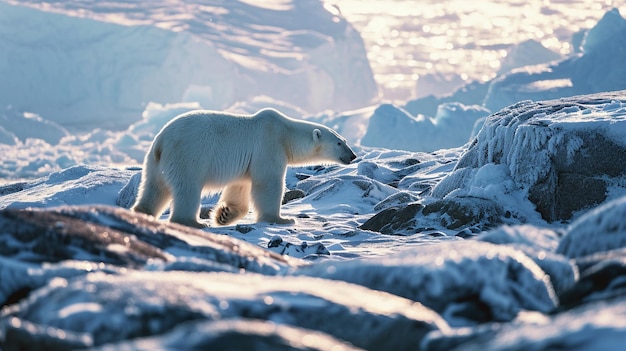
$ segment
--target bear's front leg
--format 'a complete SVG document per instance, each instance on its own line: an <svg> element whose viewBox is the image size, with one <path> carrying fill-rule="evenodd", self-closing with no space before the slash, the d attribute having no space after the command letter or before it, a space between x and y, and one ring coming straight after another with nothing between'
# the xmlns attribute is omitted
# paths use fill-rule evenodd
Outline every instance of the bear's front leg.
<svg viewBox="0 0 626 351"><path fill-rule="evenodd" d="M288 218L280 217L280 208L283 196L284 184L284 178L285 172L283 171L279 176L277 174L253 177L252 184L252 199L257 215L257 221L280 224L294 224L295 220Z"/></svg>
<svg viewBox="0 0 626 351"><path fill-rule="evenodd" d="M172 194L173 198L172 203L171 213L169 221L192 227L199 228L204 228L209 227L205 224L198 221L199 217L201 197L202 187L188 184L179 183L172 187Z"/></svg>

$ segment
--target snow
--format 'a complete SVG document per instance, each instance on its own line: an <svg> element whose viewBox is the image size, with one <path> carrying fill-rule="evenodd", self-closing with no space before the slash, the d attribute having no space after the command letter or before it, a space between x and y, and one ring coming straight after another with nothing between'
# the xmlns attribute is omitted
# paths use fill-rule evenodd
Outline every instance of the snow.
<svg viewBox="0 0 626 351"><path fill-rule="evenodd" d="M114 204L117 199L120 187L126 185L134 171L121 171L107 168L90 166L73 166L62 171L51 173L48 178L10 185L6 188L2 187L0 193L8 192L0 202L0 208L20 208L32 206L57 206L69 204ZM19 189L17 193L12 192Z"/></svg>
<svg viewBox="0 0 626 351"><path fill-rule="evenodd" d="M544 350L558 345L575 350L616 349L626 342L624 285L626 171L626 90L624 68L625 7L614 1L449 2L375 1L213 1L161 0L152 2L0 0L0 72L0 322L0 349L189 349L193 348L351 350L422 349L426 350L515 349ZM160 127L179 114L201 108L251 114L265 107L330 126L345 136L359 157L351 164L288 167L286 185L291 198L281 207L283 215L297 220L292 226L255 223L252 212L233 226L197 230L166 222L167 212L158 220L126 210L134 203L144 154ZM204 221L218 198L214 194L201 200Z"/></svg>

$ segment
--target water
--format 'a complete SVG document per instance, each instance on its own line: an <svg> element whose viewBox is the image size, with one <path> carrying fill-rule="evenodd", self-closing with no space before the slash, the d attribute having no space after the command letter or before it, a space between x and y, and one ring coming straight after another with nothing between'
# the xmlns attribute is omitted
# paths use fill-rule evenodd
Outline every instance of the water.
<svg viewBox="0 0 626 351"><path fill-rule="evenodd" d="M381 100L405 100L430 93L415 87L419 79L434 73L442 74L446 80L456 80L460 83L475 80L487 81L495 77L510 46L533 38L560 55L570 55L574 50L571 44L572 33L593 27L606 12L613 8L618 8L623 17L626 12L626 1L610 0L599 1L587 0L512 0L501 1L431 0L327 0L326 3L335 3L341 12L361 33L368 51L368 57L379 86ZM422 84L428 89L432 89L432 85Z"/></svg>

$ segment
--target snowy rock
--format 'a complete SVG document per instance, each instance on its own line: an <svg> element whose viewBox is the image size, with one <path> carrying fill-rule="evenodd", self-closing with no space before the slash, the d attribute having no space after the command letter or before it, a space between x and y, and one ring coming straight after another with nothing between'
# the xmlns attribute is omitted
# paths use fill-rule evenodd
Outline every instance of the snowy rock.
<svg viewBox="0 0 626 351"><path fill-rule="evenodd" d="M508 244L521 245L531 247L548 252L555 252L559 243L560 235L552 229L536 227L532 225L520 225L512 226L504 225L480 235L477 240L488 242L495 244L508 245Z"/></svg>
<svg viewBox="0 0 626 351"><path fill-rule="evenodd" d="M614 197L624 193L624 188L618 185L626 174L626 94L622 91L539 102L523 101L490 116L478 135L458 162L453 173L440 182L433 191L434 196L447 198L471 195L484 197L490 192L494 197L493 186L501 186L497 202L507 202L506 197L527 197L544 219L551 221L571 219L576 213L602 203L609 196ZM533 216L527 208L514 216ZM520 201L509 199L508 203L515 201L519 207ZM500 179L496 183L490 180Z"/></svg>
<svg viewBox="0 0 626 351"><path fill-rule="evenodd" d="M626 247L626 196L621 198L611 201L587 213L571 224L557 248L557 252L569 257L578 258L597 253Z"/></svg>
<svg viewBox="0 0 626 351"><path fill-rule="evenodd" d="M152 218L123 209L104 206L75 206L46 209L6 210L0 211L0 250L2 255L11 261L3 262L0 266L4 278L12 277L16 280L12 284L6 283L3 287L12 286L11 290L3 291L3 300L22 289L40 285L42 281L50 280L60 268L55 270L48 269L44 278L32 278L33 273L18 274L33 271L28 265L45 262L60 262L82 260L88 266L92 263L128 268L149 266L149 270L236 271L242 270L267 274L275 274L302 263L295 259L278 255L251 244L226 236L208 233L183 226L156 221ZM72 271L61 275L76 274Z"/></svg>
<svg viewBox="0 0 626 351"><path fill-rule="evenodd" d="M61 214L87 222L106 225L107 227L133 235L142 241L157 247L163 251L179 257L195 257L225 265L241 270L272 275L285 271L288 267L302 265L301 261L272 253L259 247L231 237L207 232L184 226L156 220L150 216L135 213L124 209L106 206L91 206L87 207L74 206L57 208Z"/></svg>
<svg viewBox="0 0 626 351"><path fill-rule="evenodd" d="M46 326L58 331L80 336L94 346L141 337L155 336L169 332L175 327L189 321L212 321L244 318L279 322L292 326L321 332L370 350L412 350L429 331L437 330L448 331L449 327L436 313L421 305L399 297L350 284L305 277L272 277L250 274L171 272L137 272L129 270L127 274L117 276L97 273L71 280L59 279L32 294L28 299L3 311L0 336L12 336L3 340L5 347L12 348L27 342L29 333L35 329L27 325ZM183 349L193 339L179 338L175 349ZM21 338L12 337L20 332ZM53 340L54 334L47 337Z"/></svg>
<svg viewBox="0 0 626 351"><path fill-rule="evenodd" d="M456 197L452 198L439 200L427 204L422 211L423 215L438 218L440 225L453 230L477 226L481 230L496 226L504 222L506 219L511 217L511 212L503 210L502 206L493 200L474 197Z"/></svg>
<svg viewBox="0 0 626 351"><path fill-rule="evenodd" d="M385 184L393 186L396 185L401 176L394 171L386 167L380 165L374 162L363 160L365 161L358 162L357 167L357 174L362 175L367 177L381 182Z"/></svg>
<svg viewBox="0 0 626 351"><path fill-rule="evenodd" d="M308 178L297 183L297 189L301 190L307 194L304 199L314 202L322 203L326 206L334 207L340 204L344 204L358 208L372 208L378 203L389 196L397 192L397 189L365 176L357 175L339 175L330 177L314 177Z"/></svg>
<svg viewBox="0 0 626 351"><path fill-rule="evenodd" d="M134 174L129 180L127 184L122 187L118 194L116 201L116 205L125 208L130 209L135 202L138 192L141 179L141 171Z"/></svg>
<svg viewBox="0 0 626 351"><path fill-rule="evenodd" d="M267 321L247 319L231 319L219 321L197 321L187 322L162 335L153 337L139 338L130 341L105 345L91 349L102 351L134 350L141 351L152 351L157 344L161 350L235 350L258 351L297 351L302 350L313 351L317 350L322 351L332 350L339 351L355 351L361 349L336 339L324 333Z"/></svg>
<svg viewBox="0 0 626 351"><path fill-rule="evenodd" d="M361 145L366 146L428 152L444 148L458 147L468 142L475 125L478 120L488 115L489 111L482 107L476 105L468 106L458 102L452 102L439 105L436 114L433 118L422 115L412 116L405 110L392 104L384 104L379 106L370 118L367 131L361 140Z"/></svg>
<svg viewBox="0 0 626 351"><path fill-rule="evenodd" d="M556 307L557 302L553 289L545 272L523 253L509 247L468 240L450 242L442 242L435 245L425 245L406 250L399 254L376 259L335 262L329 261L299 268L297 274L340 280L362 285L377 290L386 291L421 303L437 311L452 325L463 325L491 321L509 321L516 317L519 312L526 309L544 312L548 312Z"/></svg>
<svg viewBox="0 0 626 351"><path fill-rule="evenodd" d="M0 186L0 209L9 208L18 208L52 206L91 204L112 204L116 202L119 189L126 185L136 171L124 170L96 166L76 165L57 172L53 172L44 177L27 182L22 182Z"/></svg>
<svg viewBox="0 0 626 351"><path fill-rule="evenodd" d="M0 286L0 306L5 306L17 303L28 297L31 292L46 285L55 278L61 278L68 279L99 271L105 272L111 274L118 274L125 269L118 266L109 265L99 261L91 262L84 260L66 260L54 263L38 262L29 262L30 250L26 249L23 254L16 257L15 253L4 256L0 256L0 280L2 283ZM4 235L2 239L8 239Z"/></svg>
<svg viewBox="0 0 626 351"><path fill-rule="evenodd" d="M620 348L626 340L626 319L622 316L626 315L626 298L622 297L613 300L597 302L586 305L554 315L546 316L529 315L527 320L522 319L513 323L503 324L492 324L470 330L463 328L448 334L437 332L430 333L421 345L423 350L433 351L438 350L465 351L495 350L508 351L518 350L537 351L545 351L557 349L579 351L596 350L609 350Z"/></svg>
<svg viewBox="0 0 626 351"><path fill-rule="evenodd" d="M402 191L391 195L380 202L374 207L374 210L379 211L388 208L392 207L396 207L412 202L418 201L419 197L410 192L406 191Z"/></svg>
<svg viewBox="0 0 626 351"><path fill-rule="evenodd" d="M511 226L505 225L479 235L476 240L488 242L501 245L508 245L523 252L537 264L544 271L550 276L550 280L557 295L562 293L571 288L579 280L579 270L574 261L562 255L555 253L560 237L556 232L550 229L535 227L531 225L525 225Z"/></svg>

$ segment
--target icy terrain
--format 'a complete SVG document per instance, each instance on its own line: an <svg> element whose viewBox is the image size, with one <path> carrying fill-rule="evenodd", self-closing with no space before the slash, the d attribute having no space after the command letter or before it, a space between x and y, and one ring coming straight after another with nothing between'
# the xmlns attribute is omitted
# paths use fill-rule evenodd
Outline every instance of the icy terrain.
<svg viewBox="0 0 626 351"><path fill-rule="evenodd" d="M99 2L75 1L45 3L38 1L0 2L0 24L1 50L11 54L0 62L0 105L41 115L68 128L84 131L99 127L120 129L139 119L141 112L149 102L169 103L184 101L200 102L207 109L223 109L234 103L262 95L297 105L311 112L317 112L331 107L339 110L359 107L368 103L376 94L376 87L360 36L345 19L326 11L322 3L315 0L276 2L275 6L243 1L210 1L203 3L188 2L181 6L165 1L151 1L143 4L140 11L129 11L126 1Z"/></svg>
<svg viewBox="0 0 626 351"><path fill-rule="evenodd" d="M332 3L309 0L215 1L162 0L131 4L125 1L0 1L0 53L0 104L0 350L36 349L169 350L196 349L297 350L614 350L626 345L626 229L626 122L625 31L624 5L610 1L451 2L365 1ZM249 113L271 106L289 115L326 124L347 137L359 157L352 164L288 168L283 215L297 219L290 227L253 222L253 212L233 226L197 230L175 224L127 211L136 197L142 159L157 131L174 116L193 109L208 108ZM207 222L217 198L203 198L201 217Z"/></svg>
<svg viewBox="0 0 626 351"><path fill-rule="evenodd" d="M0 188L1 294L5 306L0 315L0 340L7 349L41 347L60 350L97 346L106 349L147 349L160 345L167 350L215 345L260 349L265 345L290 349L361 348L371 350L515 349L519 343L532 350L548 350L554 343L581 350L618 346L626 341L623 280L626 239L623 228L626 192L626 171L620 158L626 154L626 91L513 105L490 116L472 145L429 154L375 149L359 149L359 158L350 166L290 168L286 184L292 195L283 207L283 214L298 219L293 227L254 223L252 213L235 226L197 230L159 220L127 211L136 193L139 170L75 166L40 179L5 185ZM545 193L565 193L578 201L542 203L532 192L537 185ZM204 199L202 213L210 212L217 199L212 197ZM557 171L559 166L586 170L579 173ZM618 157L607 162L588 162L605 157ZM585 177L575 182L563 181L564 177ZM554 170L554 182L544 170Z"/></svg>

